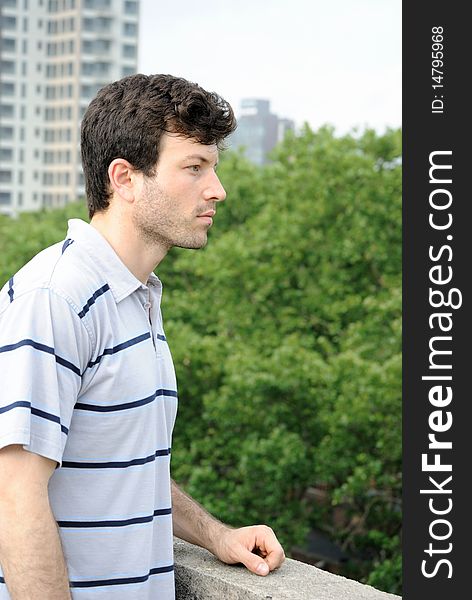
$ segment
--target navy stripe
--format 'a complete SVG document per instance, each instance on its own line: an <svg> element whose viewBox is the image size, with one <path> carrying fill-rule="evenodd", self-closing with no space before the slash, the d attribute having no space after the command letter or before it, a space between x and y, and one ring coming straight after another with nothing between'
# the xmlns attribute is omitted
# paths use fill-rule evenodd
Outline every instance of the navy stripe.
<svg viewBox="0 0 472 600"><path fill-rule="evenodd" d="M156 334L156 338L162 341L166 341L166 337L165 336L160 334Z"/></svg>
<svg viewBox="0 0 472 600"><path fill-rule="evenodd" d="M91 368L100 362L103 357L107 355L112 355L120 351L129 347L137 344L149 338L150 340L151 334L148 332L120 344L112 348L105 349L102 355L98 356L94 361L90 361L86 368Z"/></svg>
<svg viewBox="0 0 472 600"><path fill-rule="evenodd" d="M103 586L132 584L135 583L141 583L147 581L151 575L171 572L175 569L173 564L168 566L155 568L150 570L148 574L143 576L124 578L119 578L102 580L86 581L71 581L70 586L74 588L83 588Z"/></svg>
<svg viewBox="0 0 472 600"><path fill-rule="evenodd" d="M122 520L89 521L58 521L58 525L63 528L86 528L109 527L119 527L142 523L153 522L154 517L168 515L172 514L172 508L168 508L164 509L155 510L153 514L148 516L131 518Z"/></svg>
<svg viewBox="0 0 472 600"><path fill-rule="evenodd" d="M5 579L2 577L0 577L0 582L1 584L5 584Z"/></svg>
<svg viewBox="0 0 472 600"><path fill-rule="evenodd" d="M67 435L68 435L69 429L63 425L62 425L59 417L36 408L32 407L31 410L32 414L53 422L58 423L61 427L61 431Z"/></svg>
<svg viewBox="0 0 472 600"><path fill-rule="evenodd" d="M107 292L110 288L108 284L106 284L97 290L87 302L84 306L82 310L78 315L82 319L88 311L89 311L91 306L96 302L97 298Z"/></svg>
<svg viewBox="0 0 472 600"><path fill-rule="evenodd" d="M53 422L58 423L61 427L61 431L67 435L69 431L68 428L61 424L60 418L57 416L42 410L32 407L30 401L18 401L8 405L0 408L0 414L7 412L16 408L21 407L30 408L32 414Z"/></svg>
<svg viewBox="0 0 472 600"><path fill-rule="evenodd" d="M75 409L80 410L85 410L99 412L110 412L131 409L148 404L154 401L156 397L163 396L173 397L177 398L177 392L173 390L159 389L152 395L136 401L114 405L98 405L82 403L75 403Z"/></svg>
<svg viewBox="0 0 472 600"><path fill-rule="evenodd" d="M30 346L36 349L54 356L57 363L69 369L75 373L80 377L81 375L80 369L70 362L59 356L55 354L54 348L45 345L34 341L30 339L24 339L17 343L1 347L0 348L0 353L14 350L23 346Z"/></svg>
<svg viewBox="0 0 472 600"><path fill-rule="evenodd" d="M9 287L8 294L10 298L10 303L13 302L14 297L13 282L13 278L12 276L9 280Z"/></svg>
<svg viewBox="0 0 472 600"><path fill-rule="evenodd" d="M15 408L19 407L23 407L30 408L32 404L28 401L18 401L4 407L0 407L0 414L7 412Z"/></svg>
<svg viewBox="0 0 472 600"><path fill-rule="evenodd" d="M158 450L153 454L146 457L139 458L128 461L104 462L80 462L62 461L62 467L65 468L89 469L122 468L126 468L132 466L144 465L155 461L156 457L170 455L171 448Z"/></svg>
<svg viewBox="0 0 472 600"><path fill-rule="evenodd" d="M68 247L75 241L73 239L67 238L64 242L64 243L62 247L62 255Z"/></svg>

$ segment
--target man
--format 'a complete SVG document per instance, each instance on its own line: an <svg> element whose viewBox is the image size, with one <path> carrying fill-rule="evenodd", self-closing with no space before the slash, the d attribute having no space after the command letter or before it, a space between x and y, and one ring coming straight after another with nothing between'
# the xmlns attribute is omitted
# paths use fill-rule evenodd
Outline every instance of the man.
<svg viewBox="0 0 472 600"><path fill-rule="evenodd" d="M11 278L0 293L0 561L0 599L26 600L103 599L169 599L174 597L172 534L211 550L224 563L244 563L254 574L265 575L282 564L284 553L271 529L262 525L232 530L209 515L170 479L171 436L177 409L176 381L160 313L161 283L153 271L171 247L203 248L219 203L226 197L215 170L221 141L236 128L233 112L224 100L185 80L166 75L134 75L104 87L90 105L82 121L82 151L90 224L74 219L70 221L66 240L41 252Z"/></svg>

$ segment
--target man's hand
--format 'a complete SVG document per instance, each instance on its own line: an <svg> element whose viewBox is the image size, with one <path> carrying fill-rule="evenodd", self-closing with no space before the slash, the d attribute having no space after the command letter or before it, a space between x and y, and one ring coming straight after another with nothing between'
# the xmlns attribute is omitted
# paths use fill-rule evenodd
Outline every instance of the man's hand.
<svg viewBox="0 0 472 600"><path fill-rule="evenodd" d="M264 576L281 565L285 558L284 552L274 533L271 528L264 525L251 526L233 529L223 524L208 513L193 499L180 489L176 483L172 480L172 493L174 534L180 538L207 549L223 562L229 564L242 563L253 573Z"/></svg>
<svg viewBox="0 0 472 600"><path fill-rule="evenodd" d="M284 552L272 529L264 525L258 525L245 527L237 529L230 529L225 527L215 547L215 555L222 561L228 564L243 563L249 570L258 575L265 576L271 571L280 567L285 558Z"/></svg>

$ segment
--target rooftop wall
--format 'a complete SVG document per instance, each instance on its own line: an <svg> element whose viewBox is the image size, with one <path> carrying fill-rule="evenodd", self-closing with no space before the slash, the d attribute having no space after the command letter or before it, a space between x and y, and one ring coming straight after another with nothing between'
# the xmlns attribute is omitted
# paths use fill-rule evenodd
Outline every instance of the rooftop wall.
<svg viewBox="0 0 472 600"><path fill-rule="evenodd" d="M358 600L393 600L401 597L377 590L371 587L330 573L298 561L287 559L279 570L271 573L266 577L260 577L251 573L242 566L231 566L223 564L207 551L175 538L174 548L175 554L176 600Z"/></svg>

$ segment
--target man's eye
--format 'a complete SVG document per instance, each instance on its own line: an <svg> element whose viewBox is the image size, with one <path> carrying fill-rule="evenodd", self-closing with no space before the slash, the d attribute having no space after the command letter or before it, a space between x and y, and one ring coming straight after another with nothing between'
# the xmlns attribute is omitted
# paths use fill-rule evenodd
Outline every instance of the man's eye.
<svg viewBox="0 0 472 600"><path fill-rule="evenodd" d="M192 165L188 167L190 170L196 173L198 173L200 170L200 165Z"/></svg>

